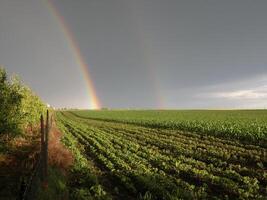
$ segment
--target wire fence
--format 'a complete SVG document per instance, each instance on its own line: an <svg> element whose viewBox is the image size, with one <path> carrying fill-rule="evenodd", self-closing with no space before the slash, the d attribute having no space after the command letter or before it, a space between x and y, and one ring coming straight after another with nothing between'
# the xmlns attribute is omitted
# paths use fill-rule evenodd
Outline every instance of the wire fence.
<svg viewBox="0 0 267 200"><path fill-rule="evenodd" d="M29 179L26 181L23 180L21 183L20 194L18 199L21 200L34 200L38 199L38 192L42 190L46 190L48 187L48 149L49 133L52 127L52 116L50 116L50 114L48 110L47 109L46 118L45 120L42 114L40 120L40 131L41 143L40 150L38 156L38 158L34 166L33 171Z"/></svg>

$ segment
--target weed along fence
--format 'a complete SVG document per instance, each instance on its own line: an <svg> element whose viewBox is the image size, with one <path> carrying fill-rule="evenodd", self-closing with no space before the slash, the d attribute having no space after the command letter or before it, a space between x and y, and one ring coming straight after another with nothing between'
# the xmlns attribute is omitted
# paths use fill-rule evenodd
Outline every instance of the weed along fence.
<svg viewBox="0 0 267 200"><path fill-rule="evenodd" d="M32 173L31 177L26 181L22 181L21 186L20 195L19 199L22 200L36 200L38 196L36 195L42 191L44 191L48 189L48 153L49 137L49 133L52 127L52 117L49 112L48 109L45 118L45 120L43 115L41 115L40 122L40 136L41 134L40 150L37 161L34 166L35 166Z"/></svg>

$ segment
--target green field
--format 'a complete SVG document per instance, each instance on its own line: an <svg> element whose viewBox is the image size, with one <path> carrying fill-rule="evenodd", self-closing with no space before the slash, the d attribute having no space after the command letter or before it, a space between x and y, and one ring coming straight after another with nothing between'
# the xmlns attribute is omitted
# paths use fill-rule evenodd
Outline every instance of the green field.
<svg viewBox="0 0 267 200"><path fill-rule="evenodd" d="M93 119L116 122L120 122L145 126L153 128L160 128L189 131L207 135L207 134L230 139L234 138L244 142L248 141L249 143L254 142L257 144L267 146L267 110L229 110L227 111L223 110L219 111L209 110L184 110L180 111L170 110L166 111L146 110L142 111L138 110L134 111L120 110L116 111L77 111L73 112L76 116Z"/></svg>
<svg viewBox="0 0 267 200"><path fill-rule="evenodd" d="M73 179L70 183L72 199L88 199L92 198L103 199L239 199L267 199L267 151L266 147L267 129L267 112L263 110L231 111L136 111L117 110L119 111L73 111L57 112L57 126L65 133L63 141L72 151L76 159L73 174Z"/></svg>

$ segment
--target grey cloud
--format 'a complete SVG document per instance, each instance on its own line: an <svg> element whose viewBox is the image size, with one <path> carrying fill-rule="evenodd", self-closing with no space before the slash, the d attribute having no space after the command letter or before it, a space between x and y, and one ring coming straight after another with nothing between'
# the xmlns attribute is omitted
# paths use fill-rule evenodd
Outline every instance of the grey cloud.
<svg viewBox="0 0 267 200"><path fill-rule="evenodd" d="M262 99L236 98L223 98L227 96L260 96L257 88L265 85L258 76L267 74L267 1L233 0L216 1L212 0L203 1L193 0L112 0L76 0L52 0L70 27L90 68L92 78L95 84L98 95L105 107L122 108L126 107L155 108L160 104L159 99L164 99L164 107L179 108L237 107L242 106L263 107L264 103ZM67 43L55 19L42 1L26 0L22 3L18 0L9 1L5 0L0 2L0 63L5 65L9 71L19 73L50 105L85 107L88 103L87 90L79 68ZM208 94L221 94L220 99ZM49 77L48 83L45 77Z"/></svg>

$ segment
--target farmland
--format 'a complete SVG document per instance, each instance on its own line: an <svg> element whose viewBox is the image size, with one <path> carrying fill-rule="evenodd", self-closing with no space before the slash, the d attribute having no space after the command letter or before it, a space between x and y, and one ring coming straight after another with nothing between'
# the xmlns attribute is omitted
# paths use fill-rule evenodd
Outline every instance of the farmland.
<svg viewBox="0 0 267 200"><path fill-rule="evenodd" d="M267 195L267 175L266 124L267 115L266 111L66 111L57 113L57 125L64 134L63 143L70 148L76 159L73 174L73 179L69 182L73 199L91 199L95 198L100 199L265 199Z"/></svg>

